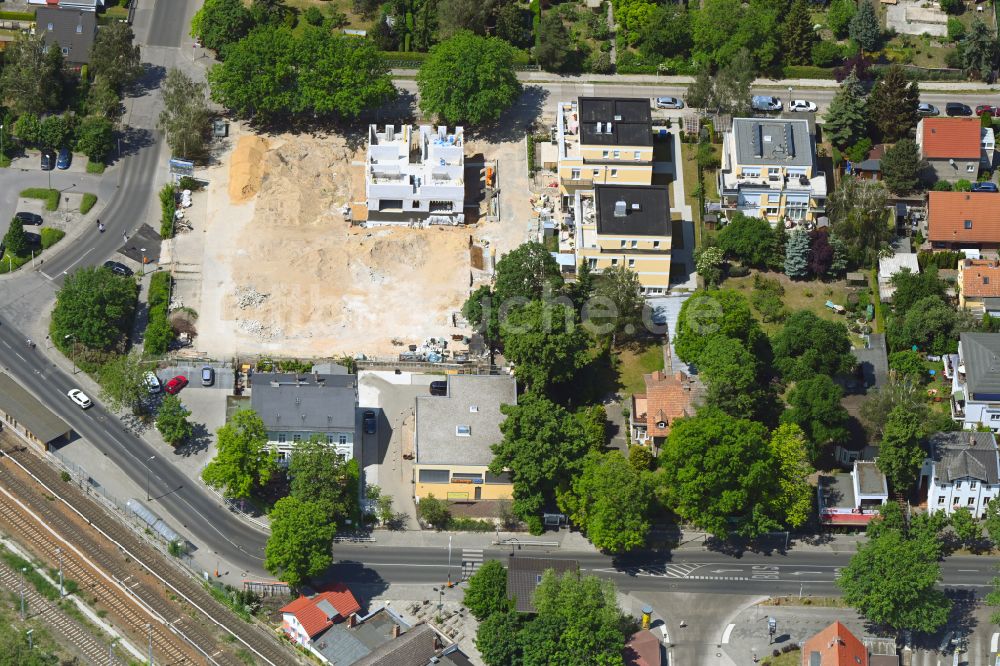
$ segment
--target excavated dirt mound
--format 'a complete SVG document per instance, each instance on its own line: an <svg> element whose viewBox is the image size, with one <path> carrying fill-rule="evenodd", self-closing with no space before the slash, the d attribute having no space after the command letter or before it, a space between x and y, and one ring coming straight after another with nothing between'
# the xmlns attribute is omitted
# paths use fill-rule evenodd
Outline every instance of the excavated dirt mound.
<svg viewBox="0 0 1000 666"><path fill-rule="evenodd" d="M264 159L269 147L268 141L263 137L248 135L240 138L231 158L230 167L229 194L231 203L238 204L245 203L254 197L260 189L264 171Z"/></svg>

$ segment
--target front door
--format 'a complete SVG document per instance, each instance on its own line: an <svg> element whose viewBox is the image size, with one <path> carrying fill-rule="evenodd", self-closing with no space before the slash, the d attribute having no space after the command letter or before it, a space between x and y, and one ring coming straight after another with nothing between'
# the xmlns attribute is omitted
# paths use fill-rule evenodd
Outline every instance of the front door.
<svg viewBox="0 0 1000 666"><path fill-rule="evenodd" d="M478 486L476 487L475 488L474 495L474 499L476 500L480 500L481 498L481 494L482 488Z"/></svg>

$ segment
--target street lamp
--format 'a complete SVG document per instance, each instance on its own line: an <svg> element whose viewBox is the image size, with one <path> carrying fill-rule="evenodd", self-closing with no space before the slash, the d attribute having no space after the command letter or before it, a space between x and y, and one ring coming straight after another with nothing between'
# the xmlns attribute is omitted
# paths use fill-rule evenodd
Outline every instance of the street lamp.
<svg viewBox="0 0 1000 666"><path fill-rule="evenodd" d="M29 644L29 651L34 649L33 648L33 640L32 636L33 632L33 629L28 629L26 632Z"/></svg>
<svg viewBox="0 0 1000 666"><path fill-rule="evenodd" d="M75 375L77 371L75 360L75 342L76 340L74 334L66 334L64 337L64 341L68 341L72 340L72 346L70 347L71 353L71 360L73 364L73 374Z"/></svg>
<svg viewBox="0 0 1000 666"><path fill-rule="evenodd" d="M147 482L146 486L147 494L147 501L151 501L150 492L150 471L149 462L155 460L156 456L154 455L149 457L145 464L147 471Z"/></svg>
<svg viewBox="0 0 1000 666"><path fill-rule="evenodd" d="M58 559L60 587L59 591L61 599L64 595L64 582L62 564L62 552L60 547L56 547L56 552Z"/></svg>
<svg viewBox="0 0 1000 666"><path fill-rule="evenodd" d="M790 107L792 99L793 88L792 86L788 86L788 102L789 106ZM790 112L790 108L789 108L785 110Z"/></svg>
<svg viewBox="0 0 1000 666"><path fill-rule="evenodd" d="M452 537L453 536L449 535L448 548L448 588L452 587L451 577L452 555Z"/></svg>

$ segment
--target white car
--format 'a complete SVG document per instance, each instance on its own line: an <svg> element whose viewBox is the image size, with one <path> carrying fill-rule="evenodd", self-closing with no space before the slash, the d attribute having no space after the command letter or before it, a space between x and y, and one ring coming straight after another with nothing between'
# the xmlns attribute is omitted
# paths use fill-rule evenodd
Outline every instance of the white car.
<svg viewBox="0 0 1000 666"><path fill-rule="evenodd" d="M76 404L83 409L86 409L92 406L92 402L89 397L84 394L80 389L70 389L67 394L70 399Z"/></svg>
<svg viewBox="0 0 1000 666"><path fill-rule="evenodd" d="M150 371L145 374L145 383L150 394L158 394L161 390L161 384L156 374Z"/></svg>
<svg viewBox="0 0 1000 666"><path fill-rule="evenodd" d="M789 104L789 110L793 112L815 112L817 109L817 105L811 101L798 99L796 100L792 100Z"/></svg>
<svg viewBox="0 0 1000 666"><path fill-rule="evenodd" d="M657 97L655 100L655 105L657 109L680 109L684 108L684 104L682 100L676 97L664 96L666 97Z"/></svg>

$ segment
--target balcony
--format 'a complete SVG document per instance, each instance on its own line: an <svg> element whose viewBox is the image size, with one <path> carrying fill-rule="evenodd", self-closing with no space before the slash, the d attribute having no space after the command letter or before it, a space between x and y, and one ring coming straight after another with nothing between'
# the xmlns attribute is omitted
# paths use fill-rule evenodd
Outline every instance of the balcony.
<svg viewBox="0 0 1000 666"><path fill-rule="evenodd" d="M959 421L964 420L965 414L964 408L965 406L964 400L957 400L953 394L950 399L952 419Z"/></svg>
<svg viewBox="0 0 1000 666"><path fill-rule="evenodd" d="M824 172L816 172L811 179L804 176L768 176L764 175L750 178L736 176L729 172L721 171L719 177L722 193L737 193L741 188L756 189L765 189L773 191L798 192L807 192L816 198L825 198L827 194L827 184Z"/></svg>

